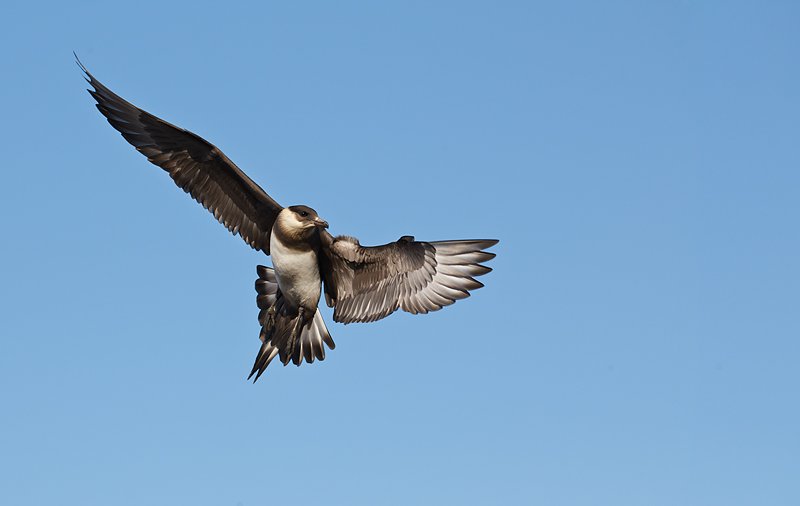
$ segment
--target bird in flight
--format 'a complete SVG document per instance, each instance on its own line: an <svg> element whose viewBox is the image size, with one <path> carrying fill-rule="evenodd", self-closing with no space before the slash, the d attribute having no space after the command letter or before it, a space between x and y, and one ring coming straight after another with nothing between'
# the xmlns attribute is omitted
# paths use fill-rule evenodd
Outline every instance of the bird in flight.
<svg viewBox="0 0 800 506"><path fill-rule="evenodd" d="M272 256L273 268L257 265L256 289L261 346L250 375L256 382L276 356L285 365L291 361L296 365L325 359L325 346L332 350L336 347L317 307L323 289L327 306L334 308L333 320L340 323L372 322L386 317L399 309L415 314L438 310L470 295L470 291L484 286L475 277L492 271L481 263L494 258L495 254L485 250L496 244L498 240L459 240L424 242L405 235L393 243L371 247L362 246L354 237L330 235L327 222L307 205L281 206L215 146L193 133L163 120L135 106L114 93L96 79L78 59L79 65L92 89L87 90L96 101L96 107L122 136L151 162L166 171L176 184L209 211L233 234L241 236L251 247Z"/></svg>

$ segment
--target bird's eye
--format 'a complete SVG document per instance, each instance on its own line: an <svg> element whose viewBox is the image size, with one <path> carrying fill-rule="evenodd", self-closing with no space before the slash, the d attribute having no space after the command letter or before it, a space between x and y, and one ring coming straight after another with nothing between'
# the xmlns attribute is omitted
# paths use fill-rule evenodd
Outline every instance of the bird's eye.
<svg viewBox="0 0 800 506"><path fill-rule="evenodd" d="M299 212L300 216L304 217L308 217L308 212L304 211Z"/></svg>

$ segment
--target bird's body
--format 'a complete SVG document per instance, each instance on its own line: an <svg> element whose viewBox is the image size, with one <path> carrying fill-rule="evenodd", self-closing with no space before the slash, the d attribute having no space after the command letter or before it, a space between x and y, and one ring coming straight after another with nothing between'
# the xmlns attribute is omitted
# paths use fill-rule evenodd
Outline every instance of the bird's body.
<svg viewBox="0 0 800 506"><path fill-rule="evenodd" d="M315 310L319 301L321 290L321 279L319 269L319 239L310 241L303 237L291 232L295 228L301 230L302 224L296 217L295 213L286 207L278 216L270 237L270 249L273 265L281 291L288 302L295 308L303 307L309 310Z"/></svg>
<svg viewBox="0 0 800 506"><path fill-rule="evenodd" d="M295 307L316 308L320 297L321 289L321 281L318 262L318 253L311 247L304 250L293 250L281 243L272 233L271 248L274 267L280 288L287 301Z"/></svg>
<svg viewBox="0 0 800 506"><path fill-rule="evenodd" d="M97 107L115 129L151 162L165 170L177 185L199 202L235 235L239 235L252 247L272 256L274 269L259 265L256 284L261 346L250 376L257 380L276 356L286 365L290 360L297 365L325 359L325 348L334 349L335 345L317 308L323 288L327 305L334 308L333 320L344 323L377 321L400 309L415 314L437 310L469 295L469 291L484 286L473 278L488 273L491 269L480 264L496 256L484 250L496 244L497 240L478 240L423 242L408 236L382 246L364 247L354 238L346 236L335 237L327 231L328 225L312 208L302 205L283 208L217 148L195 134L169 123L138 108L112 92L96 79L78 62L94 90L88 90L97 102Z"/></svg>

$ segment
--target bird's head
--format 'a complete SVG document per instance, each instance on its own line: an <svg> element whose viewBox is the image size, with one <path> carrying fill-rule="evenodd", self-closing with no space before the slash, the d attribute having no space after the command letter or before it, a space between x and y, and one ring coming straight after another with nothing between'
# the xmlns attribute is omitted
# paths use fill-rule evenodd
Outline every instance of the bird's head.
<svg viewBox="0 0 800 506"><path fill-rule="evenodd" d="M305 235L309 235L318 228L328 228L328 223L324 220L320 218L315 210L305 205L295 205L285 209L281 214L285 214L285 223L287 227L297 232L305 232Z"/></svg>

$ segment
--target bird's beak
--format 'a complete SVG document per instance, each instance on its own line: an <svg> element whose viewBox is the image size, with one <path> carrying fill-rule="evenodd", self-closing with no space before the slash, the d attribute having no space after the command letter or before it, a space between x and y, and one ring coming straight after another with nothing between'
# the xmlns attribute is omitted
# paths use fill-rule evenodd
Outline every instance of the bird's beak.
<svg viewBox="0 0 800 506"><path fill-rule="evenodd" d="M329 225L328 222L318 217L314 219L314 224L319 227L321 227L325 229L327 229Z"/></svg>

